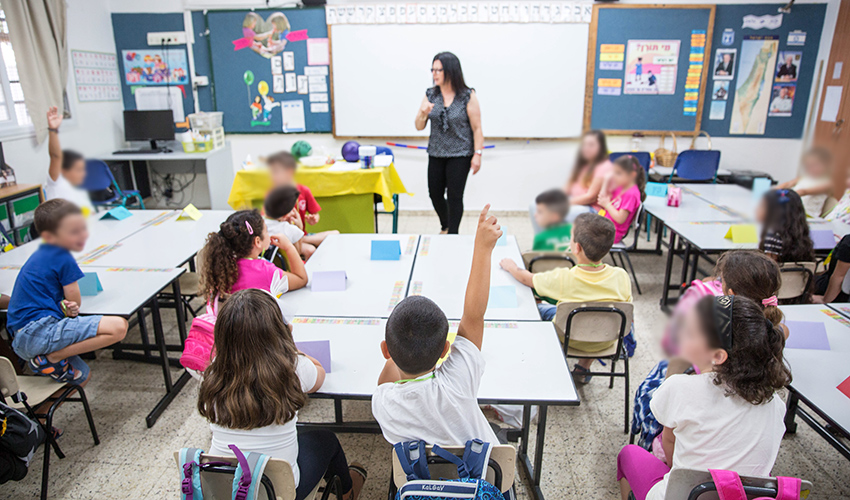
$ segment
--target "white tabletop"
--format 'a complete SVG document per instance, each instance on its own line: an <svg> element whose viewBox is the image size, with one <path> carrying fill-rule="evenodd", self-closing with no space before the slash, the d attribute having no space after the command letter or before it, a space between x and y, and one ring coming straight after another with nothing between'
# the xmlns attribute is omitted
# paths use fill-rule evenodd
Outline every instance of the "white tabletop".
<svg viewBox="0 0 850 500"><path fill-rule="evenodd" d="M552 322L520 322L486 323L482 352L487 363L478 395L480 402L503 403L545 402L553 404L577 404L579 400ZM380 350L380 343L385 337L385 319L296 318L293 327L293 336L296 341L330 340L331 368L320 391L324 394L367 397L374 393L378 378L385 362ZM457 325L453 322L451 331L456 331Z"/></svg>
<svg viewBox="0 0 850 500"><path fill-rule="evenodd" d="M149 153L145 154L137 153L120 154L108 153L101 154L93 157L105 161L182 161L205 160L210 157L222 153L228 149L223 147L206 152L192 153L185 153L179 143L172 143L167 146L173 151L169 153Z"/></svg>
<svg viewBox="0 0 850 500"><path fill-rule="evenodd" d="M450 319L460 319L463 312L464 299L471 266L474 239L474 235L432 235L421 237L409 295L422 295L436 302ZM490 287L505 286L515 286L517 296L517 307L509 308L488 308L485 314L485 320L541 320L531 289L520 283L507 272L500 268L499 263L503 258L511 258L521 266L523 261L516 239L513 235L506 235L504 245L497 245L492 254Z"/></svg>
<svg viewBox="0 0 850 500"><path fill-rule="evenodd" d="M698 248L705 251L722 251L736 249L758 249L759 243L735 243L730 239L724 238L732 224L748 224L744 221L720 222L706 222L674 221L667 224L670 229ZM822 229L833 229L835 239L833 244L829 246L815 246L815 250L831 250L845 233L846 229L842 223L819 220L810 220L809 225L811 230ZM761 229L757 225L756 232L757 236L761 234Z"/></svg>
<svg viewBox="0 0 850 500"><path fill-rule="evenodd" d="M840 320L830 316L839 314L832 311L825 305L793 305L780 307L788 321L816 321L824 323L831 350L798 349L786 348L784 353L792 371L793 380L791 387L812 404L825 413L843 429L845 433L850 433L850 399L838 390L837 386L850 376L850 325L850 319L840 315ZM846 304L835 304L834 306L850 306ZM789 335L793 336L795 332L791 331Z"/></svg>
<svg viewBox="0 0 850 500"><path fill-rule="evenodd" d="M96 272L104 290L95 296L83 296L80 310L82 314L87 314L130 316L183 273L186 269L144 269L110 268L90 266L81 266L83 272ZM11 294L20 269L7 269L0 269L0 292Z"/></svg>
<svg viewBox="0 0 850 500"><path fill-rule="evenodd" d="M397 303L406 296L409 281L419 236L395 234L343 234L328 236L305 265L311 282L304 288L287 293L282 298L283 302L299 316L378 317L387 317ZM313 292L311 288L313 273L319 271L346 271L347 285L345 291ZM399 241L401 252L400 260L371 261L371 242L377 240L385 241L394 240Z"/></svg>
<svg viewBox="0 0 850 500"><path fill-rule="evenodd" d="M683 191L680 206L672 207L667 206L667 197L648 196L642 205L651 214L664 222L689 221L735 221L744 220L744 214L728 210L720 206L714 205L695 195Z"/></svg>

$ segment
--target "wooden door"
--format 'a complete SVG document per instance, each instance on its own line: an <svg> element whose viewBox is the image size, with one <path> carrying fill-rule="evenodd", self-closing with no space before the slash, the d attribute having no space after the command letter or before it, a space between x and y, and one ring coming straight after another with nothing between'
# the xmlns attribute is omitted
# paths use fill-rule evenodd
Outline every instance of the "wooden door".
<svg viewBox="0 0 850 500"><path fill-rule="evenodd" d="M850 0L842 0L834 33L829 58L824 75L824 83L815 120L815 130L812 145L825 147L834 153L833 179L835 179L834 197L840 198L846 187L847 172L850 161Z"/></svg>

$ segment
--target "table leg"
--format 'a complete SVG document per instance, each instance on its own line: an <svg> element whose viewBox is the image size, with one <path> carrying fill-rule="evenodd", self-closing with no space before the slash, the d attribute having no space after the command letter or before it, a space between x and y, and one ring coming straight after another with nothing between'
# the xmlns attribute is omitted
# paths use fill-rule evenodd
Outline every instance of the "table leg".
<svg viewBox="0 0 850 500"><path fill-rule="evenodd" d="M664 225L659 218L656 222L657 235L656 236L656 252L661 252L662 248L663 233L663 229Z"/></svg>
<svg viewBox="0 0 850 500"><path fill-rule="evenodd" d="M786 408L787 406L784 422L786 429L786 433L791 434L796 433L797 426L795 419L799 403L799 399L795 392L789 390L789 393Z"/></svg>
<svg viewBox="0 0 850 500"><path fill-rule="evenodd" d="M138 324L140 332L140 337L144 346L144 353L147 358L151 358L151 353L149 337L147 329L145 318L144 308L139 310L137 315L138 319Z"/></svg>
<svg viewBox="0 0 850 500"><path fill-rule="evenodd" d="M668 252L667 261L665 269L665 277L663 283L661 305L662 309L667 310L669 301L669 285L672 272L673 261L674 257L676 240L676 233L671 231ZM659 229L659 242L661 235Z"/></svg>
<svg viewBox="0 0 850 500"><path fill-rule="evenodd" d="M151 315L154 331L155 339L161 360L166 393L160 400L146 418L146 423L149 428L153 426L156 421L162 413L185 385L191 377L188 372L184 371L176 383L172 382L169 359L167 353L167 349L162 326L159 306L156 297L150 301L151 307Z"/></svg>
<svg viewBox="0 0 850 500"><path fill-rule="evenodd" d="M338 398L334 398L334 404L335 420L338 425L344 423L343 415L342 400Z"/></svg>
<svg viewBox="0 0 850 500"><path fill-rule="evenodd" d="M183 302L182 298L179 277L172 282L172 287L175 300L175 307L178 325L178 330L181 341L181 344L185 344L187 335L186 328L186 306Z"/></svg>
<svg viewBox="0 0 850 500"><path fill-rule="evenodd" d="M531 405L524 405L523 418L523 427L521 433L521 440L519 452L519 464L523 472L530 482L531 493L531 497L536 500L544 500L544 496L540 485L542 473L542 466L543 450L545 439L545 432L548 406L539 406L537 436L536 440L535 455L532 463L528 456L528 443L530 428L530 421Z"/></svg>
<svg viewBox="0 0 850 500"><path fill-rule="evenodd" d="M691 269L689 278L687 283L691 283L696 279L696 275L698 271L698 265L700 257L700 253L697 249L694 253L693 262Z"/></svg>
<svg viewBox="0 0 850 500"><path fill-rule="evenodd" d="M685 282L686 284L691 253L691 244L686 242L682 261L682 268L681 277L680 281L678 285L679 294L681 294L681 287Z"/></svg>

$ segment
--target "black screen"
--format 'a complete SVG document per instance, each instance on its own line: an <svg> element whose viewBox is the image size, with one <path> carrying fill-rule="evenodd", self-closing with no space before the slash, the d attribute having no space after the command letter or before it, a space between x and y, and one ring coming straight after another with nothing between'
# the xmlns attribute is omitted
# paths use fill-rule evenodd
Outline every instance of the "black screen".
<svg viewBox="0 0 850 500"><path fill-rule="evenodd" d="M146 111L130 110L124 110L125 141L172 140L175 138L174 132L173 113L171 110L150 110Z"/></svg>

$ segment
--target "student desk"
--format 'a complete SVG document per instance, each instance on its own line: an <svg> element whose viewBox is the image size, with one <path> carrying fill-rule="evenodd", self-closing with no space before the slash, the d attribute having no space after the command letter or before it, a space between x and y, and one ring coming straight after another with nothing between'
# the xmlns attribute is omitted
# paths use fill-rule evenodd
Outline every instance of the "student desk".
<svg viewBox="0 0 850 500"><path fill-rule="evenodd" d="M788 321L822 322L825 326L830 350L785 348L784 354L792 370L793 380L789 386L788 409L785 419L786 430L790 433L796 432L795 416L799 416L843 455L850 460L850 448L838 439L802 407L801 402L846 438L850 440L850 397L838 391L837 386L850 377L850 304L825 304L779 306ZM791 329L790 336L796 333Z"/></svg>
<svg viewBox="0 0 850 500"><path fill-rule="evenodd" d="M388 317L395 305L407 295L416 250L420 237L416 235L372 234L342 234L328 236L307 263L306 268L310 282L306 287L284 294L282 301L299 316L372 317ZM347 275L346 291L312 292L313 273L322 271L344 271ZM371 241L384 241L393 240L400 241L401 255L400 260L371 261Z"/></svg>
<svg viewBox="0 0 850 500"><path fill-rule="evenodd" d="M735 184L676 184L683 192L694 195L713 205L724 207L734 210L743 214L746 218L750 218L754 217L754 211L759 199L753 198L753 191L747 189Z"/></svg>
<svg viewBox="0 0 850 500"><path fill-rule="evenodd" d="M543 499L540 483L546 427L547 410L549 406L577 406L580 401L563 354L563 349L551 322L486 322L482 352L487 364L478 393L479 404L512 404L525 406L522 436L519 452L519 463L532 482L533 497ZM315 426L337 431L362 432L381 432L374 422L343 422L342 400L370 400L385 362L379 346L385 335L386 319L345 319L300 317L294 320L293 336L296 341L330 340L331 366L318 396L335 400L335 423L309 423L300 421L298 426ZM528 455L529 421L531 406L539 406L535 455L532 462ZM451 322L450 329L456 331L458 322Z"/></svg>
<svg viewBox="0 0 850 500"><path fill-rule="evenodd" d="M471 267L474 239L474 235L432 235L421 237L411 280L411 286L408 295L422 295L429 298L438 304L449 319L460 319L463 313L464 299ZM499 262L504 258L511 258L522 267L522 257L515 237L507 234L494 248L491 259L491 287L507 286L516 287L516 307L501 308L489 307L484 315L486 320L524 320L540 321L540 316L531 289L515 280L508 272L500 268Z"/></svg>
<svg viewBox="0 0 850 500"><path fill-rule="evenodd" d="M177 382L172 381L157 295L170 285L177 282L186 269L171 269L145 270L124 268L120 269L86 266L80 268L85 272L96 272L104 290L95 296L82 296L80 313L84 315L109 315L120 316L128 319L140 312L146 307L150 307L155 339L155 346L158 351L159 357L151 356L151 348L144 323L140 321L140 328L146 355L148 361L158 361L162 366L165 388L165 394L146 417L147 426L152 427L161 414L191 377L185 370ZM20 268L0 268L0 292L11 293ZM122 346L136 348L125 344L118 344L112 347L117 355L122 351ZM185 323L182 323L181 338L185 338ZM182 316L182 309L178 308L178 322Z"/></svg>

